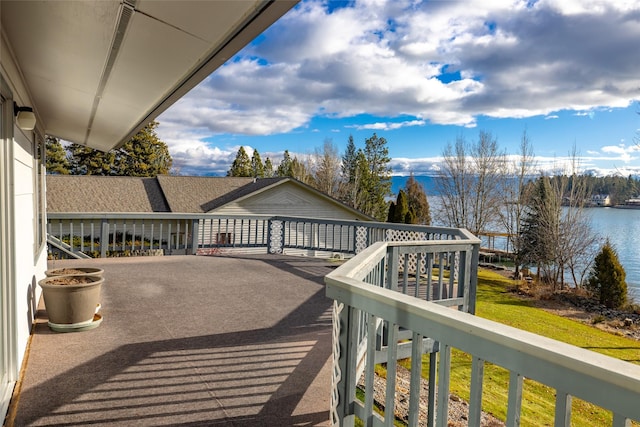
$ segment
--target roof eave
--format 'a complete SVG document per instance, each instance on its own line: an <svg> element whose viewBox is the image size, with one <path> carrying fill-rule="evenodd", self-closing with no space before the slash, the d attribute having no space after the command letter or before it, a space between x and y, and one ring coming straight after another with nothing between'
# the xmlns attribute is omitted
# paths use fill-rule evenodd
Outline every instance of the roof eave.
<svg viewBox="0 0 640 427"><path fill-rule="evenodd" d="M222 65L234 55L258 36L278 19L286 13L297 4L299 0L271 0L264 2L262 7L257 9L247 17L243 24L237 27L235 32L229 35L227 39L222 43L218 49L212 52L188 75L181 81L159 102L150 109L129 132L113 148L120 148L150 122L155 119Z"/></svg>

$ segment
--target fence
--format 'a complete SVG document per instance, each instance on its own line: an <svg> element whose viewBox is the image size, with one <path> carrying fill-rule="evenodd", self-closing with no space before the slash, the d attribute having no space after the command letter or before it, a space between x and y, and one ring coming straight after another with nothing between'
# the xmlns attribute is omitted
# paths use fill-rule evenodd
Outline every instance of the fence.
<svg viewBox="0 0 640 427"><path fill-rule="evenodd" d="M363 250L372 243L379 241L423 240L459 238L457 229L371 222L274 216L227 216L200 214L144 213L49 213L47 227L50 253L56 257L83 256L102 257L159 253L164 255L243 251L256 251L268 253L301 253L314 256L332 256L349 257Z"/></svg>
<svg viewBox="0 0 640 427"><path fill-rule="evenodd" d="M612 411L614 427L631 426L631 419L640 420L640 366L582 349L480 318L472 315L479 240L470 238L465 241L442 241L391 243L379 242L369 247L326 276L326 295L334 300L332 424L343 426L353 425L356 417L366 426L393 426L397 388L396 379L397 359L411 357L411 375L408 396L408 426L418 426L421 391L422 355L429 354L427 426L448 426L449 384L452 348L466 353L471 360L470 393L468 426L480 426L483 383L494 380L484 374L485 363L495 364L509 371L507 414L506 424L511 427L520 425L524 377L531 379L555 389L555 426L571 426L571 401L574 396ZM450 269L448 276L456 286L444 286L443 276L431 277L426 269L414 271L415 292L405 292L406 274L401 261L409 255L422 254L423 259L432 260L456 252L457 279L453 280ZM386 362L386 391L381 415L374 411L373 377L375 364ZM441 301L434 301L420 292L419 278L428 286L440 290L446 289ZM382 356L380 350L386 342L386 349ZM361 389L362 397L357 396L356 389Z"/></svg>

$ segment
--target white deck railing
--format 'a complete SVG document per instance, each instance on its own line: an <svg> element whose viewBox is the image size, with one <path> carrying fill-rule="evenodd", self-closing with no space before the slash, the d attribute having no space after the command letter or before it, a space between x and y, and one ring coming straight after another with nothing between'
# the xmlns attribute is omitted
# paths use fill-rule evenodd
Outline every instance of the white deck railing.
<svg viewBox="0 0 640 427"><path fill-rule="evenodd" d="M640 366L602 355L494 322L423 299L397 292L394 283L400 253L435 253L452 248L445 246L461 242L433 242L376 243L344 264L326 277L326 295L334 300L334 370L331 417L333 425L350 426L358 416L366 426L393 426L396 386L396 361L403 356L399 354L400 334L411 336L411 373L408 426L417 426L419 421L420 379L423 354L430 353L428 426L447 426L451 348L455 348L470 355L472 360L468 426L480 426L483 382L492 380L483 374L485 363L493 363L510 371L506 425L514 427L520 424L523 378L529 378L556 389L555 426L571 426L571 397L575 396L613 412L614 427L631 426L630 420L640 420ZM387 384L383 415L374 412L373 381L376 356L382 332L386 337ZM356 398L356 386L364 375L364 398ZM461 304L469 303L464 288L453 296L463 295ZM463 255L458 261L473 264L472 255ZM430 337L432 345L427 348L424 337ZM461 277L457 280L468 281L471 277ZM465 273L476 274L466 268ZM469 251L460 249L460 254Z"/></svg>
<svg viewBox="0 0 640 427"><path fill-rule="evenodd" d="M159 251L166 255L177 254L193 254L205 252L258 251L273 253L302 253L315 256L352 256L376 241L388 241L450 239L460 239L458 229L372 222L308 218L276 216L226 216L206 214L146 213L48 213L47 229L50 249L62 256L89 254L94 257L100 257L143 254L149 251Z"/></svg>

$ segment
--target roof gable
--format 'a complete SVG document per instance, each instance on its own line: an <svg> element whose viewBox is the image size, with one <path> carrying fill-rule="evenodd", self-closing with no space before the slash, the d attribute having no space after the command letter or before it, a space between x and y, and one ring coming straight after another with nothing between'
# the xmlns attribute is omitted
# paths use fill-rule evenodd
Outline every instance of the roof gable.
<svg viewBox="0 0 640 427"><path fill-rule="evenodd" d="M231 193L254 182L254 178L236 177L203 177L158 175L157 179L168 203L171 212L190 213L201 213L209 211L206 207L212 201L227 197Z"/></svg>

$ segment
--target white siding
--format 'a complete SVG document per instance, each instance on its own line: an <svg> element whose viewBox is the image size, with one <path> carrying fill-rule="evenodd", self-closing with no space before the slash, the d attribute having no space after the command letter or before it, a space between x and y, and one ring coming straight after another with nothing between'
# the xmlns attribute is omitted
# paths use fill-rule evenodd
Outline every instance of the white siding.
<svg viewBox="0 0 640 427"><path fill-rule="evenodd" d="M317 195L303 187L290 182L286 182L245 199L226 205L212 213L224 215L276 215L330 219L363 220L368 219L362 215L359 215L339 203Z"/></svg>
<svg viewBox="0 0 640 427"><path fill-rule="evenodd" d="M2 92L4 112L2 126L0 162L0 232L2 240L0 251L0 312L2 319L0 339L0 368L0 417L4 418L13 386L18 377L20 367L27 347L37 303L41 292L36 282L43 277L46 269L46 246L38 242L38 201L40 197L37 170L33 147L35 135L32 131L24 132L13 125L13 100L20 105L32 106L17 68L10 54L3 54L0 63L0 88ZM0 52L10 52L4 38L0 38Z"/></svg>

